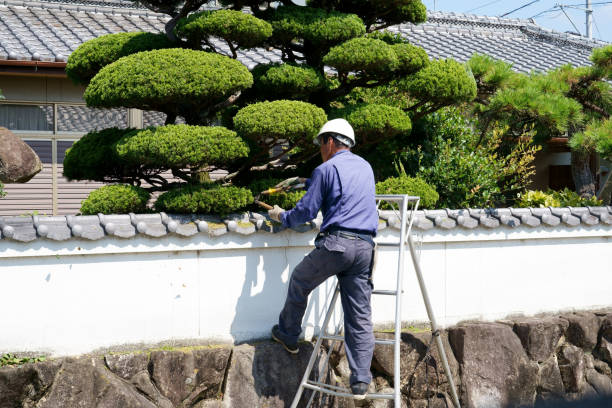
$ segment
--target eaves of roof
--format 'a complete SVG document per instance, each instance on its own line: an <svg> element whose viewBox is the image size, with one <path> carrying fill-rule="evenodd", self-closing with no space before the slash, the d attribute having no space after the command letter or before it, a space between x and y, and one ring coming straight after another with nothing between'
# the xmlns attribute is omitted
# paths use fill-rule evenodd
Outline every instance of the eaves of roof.
<svg viewBox="0 0 612 408"><path fill-rule="evenodd" d="M20 61L12 67L20 67L31 72L38 66L35 61L57 63L59 69L73 50L86 41L105 34L130 31L163 31L167 16L134 6L133 3L119 0L0 0L0 65L10 65L12 61ZM513 64L513 69L518 72L545 71L567 64L582 66L590 64L589 57L593 48L604 46L606 42L588 39L574 35L544 29L531 20L514 19L439 12L428 13L428 21L422 24L403 24L389 28L403 35L413 43L424 48L431 58L453 58L460 61L466 61L475 53L482 53ZM258 64L280 60L280 53L274 50L253 49L239 52L239 58L249 69ZM221 52L227 52L226 47L220 46Z"/></svg>

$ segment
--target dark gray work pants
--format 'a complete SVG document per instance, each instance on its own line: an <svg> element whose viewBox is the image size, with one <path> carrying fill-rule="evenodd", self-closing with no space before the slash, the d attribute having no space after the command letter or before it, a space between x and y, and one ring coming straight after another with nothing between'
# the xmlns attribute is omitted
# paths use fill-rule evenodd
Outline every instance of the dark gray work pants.
<svg viewBox="0 0 612 408"><path fill-rule="evenodd" d="M373 247L370 243L361 239L351 239L329 235L315 240L316 248L305 257L296 267L291 276L286 301L279 317L279 328L284 342L296 343L301 332L301 324L307 305L308 296L312 290L332 275L337 275L340 284L342 305L344 314L345 347L351 374L350 383L362 382L370 384L371 380L370 368L374 347L374 338L371 317L371 308L370 301L372 289L370 278Z"/></svg>

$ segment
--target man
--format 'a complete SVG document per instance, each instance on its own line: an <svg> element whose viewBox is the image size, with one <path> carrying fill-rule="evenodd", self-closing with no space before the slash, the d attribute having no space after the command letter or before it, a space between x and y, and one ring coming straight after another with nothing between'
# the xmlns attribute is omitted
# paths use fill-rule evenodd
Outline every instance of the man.
<svg viewBox="0 0 612 408"><path fill-rule="evenodd" d="M279 317L279 323L272 328L272 339L282 344L287 351L294 354L298 352L297 340L301 332L301 325L310 292L332 275L336 275L340 284L342 306L344 311L345 348L351 374L350 379L351 389L355 398L364 400L371 378L370 368L374 347L374 337L372 328L370 299L372 290L371 276L374 242L378 224L378 217L375 199L375 185L372 167L363 159L349 151L355 143L354 132L350 124L345 119L335 119L324 124L314 142L319 145L323 163L315 169L306 184L307 192L293 210L285 211L276 205L269 213L269 217L290 228L313 219L321 208L323 215L323 222L315 242L315 247L293 271L290 281L286 301Z"/></svg>

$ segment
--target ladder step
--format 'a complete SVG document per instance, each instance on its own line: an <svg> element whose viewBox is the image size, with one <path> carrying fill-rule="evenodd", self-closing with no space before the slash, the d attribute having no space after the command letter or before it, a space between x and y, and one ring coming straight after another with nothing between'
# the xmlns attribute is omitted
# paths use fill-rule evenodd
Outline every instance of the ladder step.
<svg viewBox="0 0 612 408"><path fill-rule="evenodd" d="M331 335L321 335L320 337L323 339L340 341L344 341L344 337L343 336ZM396 340L392 339L375 339L375 344L394 345Z"/></svg>
<svg viewBox="0 0 612 408"><path fill-rule="evenodd" d="M374 290L373 289L372 294L379 295L386 295L395 296L397 295L397 291L395 290ZM403 291L402 292L403 294Z"/></svg>
<svg viewBox="0 0 612 408"><path fill-rule="evenodd" d="M340 397L345 397L352 398L353 395L350 389L345 388L322 383L313 381L309 381L306 383L301 385L305 388ZM366 399L394 399L394 393L373 393L366 395Z"/></svg>
<svg viewBox="0 0 612 408"><path fill-rule="evenodd" d="M378 242L375 244L379 247L398 247L400 246L400 242Z"/></svg>

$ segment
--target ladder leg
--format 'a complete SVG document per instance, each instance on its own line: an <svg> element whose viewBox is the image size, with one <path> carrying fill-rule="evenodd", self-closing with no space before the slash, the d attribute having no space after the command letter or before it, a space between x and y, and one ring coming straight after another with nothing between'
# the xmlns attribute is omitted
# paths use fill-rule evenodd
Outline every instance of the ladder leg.
<svg viewBox="0 0 612 408"><path fill-rule="evenodd" d="M296 408L301 398L301 396L304 390L304 385L307 381L314 366L315 361L317 357L319 348L321 347L322 337L320 334L316 343L310 358L308 364L301 382L297 392L292 403L291 408ZM339 283L337 283L334 292L334 294L332 298L321 329L324 333L326 331L329 323L330 318L334 311L339 292Z"/></svg>
<svg viewBox="0 0 612 408"><path fill-rule="evenodd" d="M328 351L324 362L319 372L317 379L318 381L323 382L322 380L327 370L329 365L329 361L331 354L331 350L333 350L337 341L338 340L331 340L330 351ZM314 400L316 393L317 392L313 391L310 398L306 408L309 408L312 404ZM339 335L341 325L339 325L334 332L334 335Z"/></svg>
<svg viewBox="0 0 612 408"><path fill-rule="evenodd" d="M416 257L416 252L414 247L414 243L411 236L409 236L408 241L412 259L426 309L431 325L432 331L432 335L435 336L436 343L443 366L446 375L451 389L452 398L456 408L460 408L460 404L453 378L448 363L447 357L443 346L429 298L422 275L420 265Z"/></svg>

